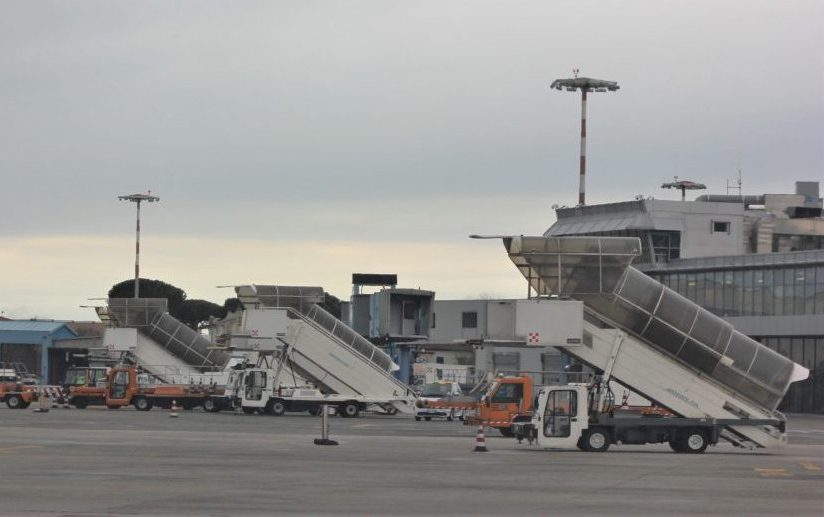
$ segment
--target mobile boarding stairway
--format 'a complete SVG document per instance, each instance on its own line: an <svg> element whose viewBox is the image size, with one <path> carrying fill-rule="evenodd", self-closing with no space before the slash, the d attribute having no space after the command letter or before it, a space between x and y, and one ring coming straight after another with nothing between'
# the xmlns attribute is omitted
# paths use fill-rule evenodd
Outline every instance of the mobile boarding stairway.
<svg viewBox="0 0 824 517"><path fill-rule="evenodd" d="M356 396L368 401L392 406L402 412L413 413L416 397L410 388L393 376L398 367L389 356L318 305L324 301L323 288L262 285L244 285L235 287L237 295L244 307L242 332L231 337L231 345L239 349L278 352L296 374L313 383L324 393Z"/></svg>
<svg viewBox="0 0 824 517"><path fill-rule="evenodd" d="M167 313L167 300L163 298L109 298L105 317L114 321L117 326L107 329L104 338L104 345L115 351L126 353L132 361L164 383L221 382L222 372L230 361L231 355L219 349L207 338Z"/></svg>
<svg viewBox="0 0 824 517"><path fill-rule="evenodd" d="M721 436L736 445L746 447L778 447L786 443L785 418L775 410L791 383L808 378L808 370L737 331L727 322L629 265L641 252L640 239L617 237L533 237L516 236L502 238L508 255L538 296L531 304L551 304L567 298L583 303L583 339L551 344L633 390L684 417L723 421L736 420L778 420L782 425L728 425Z"/></svg>

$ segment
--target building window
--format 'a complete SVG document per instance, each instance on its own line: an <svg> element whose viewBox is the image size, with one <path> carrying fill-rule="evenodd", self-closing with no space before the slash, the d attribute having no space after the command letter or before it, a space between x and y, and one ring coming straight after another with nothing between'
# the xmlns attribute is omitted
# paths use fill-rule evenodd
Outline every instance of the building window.
<svg viewBox="0 0 824 517"><path fill-rule="evenodd" d="M680 232L674 231L654 231L649 233L649 243L652 248L652 254L655 262L661 263L680 258Z"/></svg>
<svg viewBox="0 0 824 517"><path fill-rule="evenodd" d="M434 313L432 313L432 317L431 328L436 328L436 314Z"/></svg>
<svg viewBox="0 0 824 517"><path fill-rule="evenodd" d="M417 309L415 302L403 302L402 308L403 314L402 313L403 319L416 319L416 315Z"/></svg>
<svg viewBox="0 0 824 517"><path fill-rule="evenodd" d="M722 221L712 221L712 233L723 233L730 234L730 222Z"/></svg>
<svg viewBox="0 0 824 517"><path fill-rule="evenodd" d="M477 328L477 312L462 312L462 328Z"/></svg>

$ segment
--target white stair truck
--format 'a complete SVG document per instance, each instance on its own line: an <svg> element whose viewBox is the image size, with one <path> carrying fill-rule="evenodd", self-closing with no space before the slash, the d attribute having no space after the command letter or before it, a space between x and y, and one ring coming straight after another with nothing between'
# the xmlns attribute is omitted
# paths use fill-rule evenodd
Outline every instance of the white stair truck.
<svg viewBox="0 0 824 517"><path fill-rule="evenodd" d="M391 374L398 368L386 354L316 304L323 301L324 294L322 288L252 285L236 286L237 294L244 306L241 330L230 337L230 346L240 349L270 352L275 360L270 368L249 368L242 370L236 404L251 411L259 409L275 415L290 411L318 412L321 404L333 405L342 416L352 417L371 406L376 406L391 414L401 411L407 413L414 413L416 394ZM300 377L304 382L295 382L290 372Z"/></svg>
<svg viewBox="0 0 824 517"><path fill-rule="evenodd" d="M535 237L515 236L502 238L509 256L538 297L516 304L516 332L529 344L554 346L602 374L601 384L545 387L540 393L532 420L514 431L546 448L577 446L586 450L601 451L613 444L669 443L677 452L699 452L722 439L742 448L774 448L786 444L785 417L775 409L792 383L807 378L810 371L735 330L730 324L630 266L631 261L641 253L638 238L610 237ZM603 388L611 379L674 413L672 417L620 417L610 413L609 392ZM580 321L575 323L566 311L562 322L552 316L560 306L579 306Z"/></svg>

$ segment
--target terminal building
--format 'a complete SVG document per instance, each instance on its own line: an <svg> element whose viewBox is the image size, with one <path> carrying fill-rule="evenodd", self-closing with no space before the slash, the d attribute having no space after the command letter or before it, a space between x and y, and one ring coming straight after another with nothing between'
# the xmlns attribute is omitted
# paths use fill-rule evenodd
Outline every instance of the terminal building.
<svg viewBox="0 0 824 517"><path fill-rule="evenodd" d="M755 196L703 195L692 201L675 201L648 199L556 209L557 221L545 232L544 236L635 236L642 241L642 257L635 267L731 323L735 328L811 370L810 378L791 387L781 407L784 411L824 413L824 220L818 182L796 182L795 194L767 194Z"/></svg>

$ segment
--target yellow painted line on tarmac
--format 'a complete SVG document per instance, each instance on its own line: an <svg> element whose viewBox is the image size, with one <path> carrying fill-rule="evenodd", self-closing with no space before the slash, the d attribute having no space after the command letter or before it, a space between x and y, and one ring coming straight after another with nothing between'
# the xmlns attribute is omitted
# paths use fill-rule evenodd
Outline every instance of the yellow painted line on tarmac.
<svg viewBox="0 0 824 517"><path fill-rule="evenodd" d="M821 471L822 469L823 468L819 465L811 462L802 462L801 464L805 470L810 471Z"/></svg>
<svg viewBox="0 0 824 517"><path fill-rule="evenodd" d="M38 448L43 448L43 446L35 445L21 445L17 446L4 447L0 448L0 454L16 452L20 450Z"/></svg>
<svg viewBox="0 0 824 517"><path fill-rule="evenodd" d="M790 476L786 469L780 468L756 468L753 470L763 477L786 477Z"/></svg>

